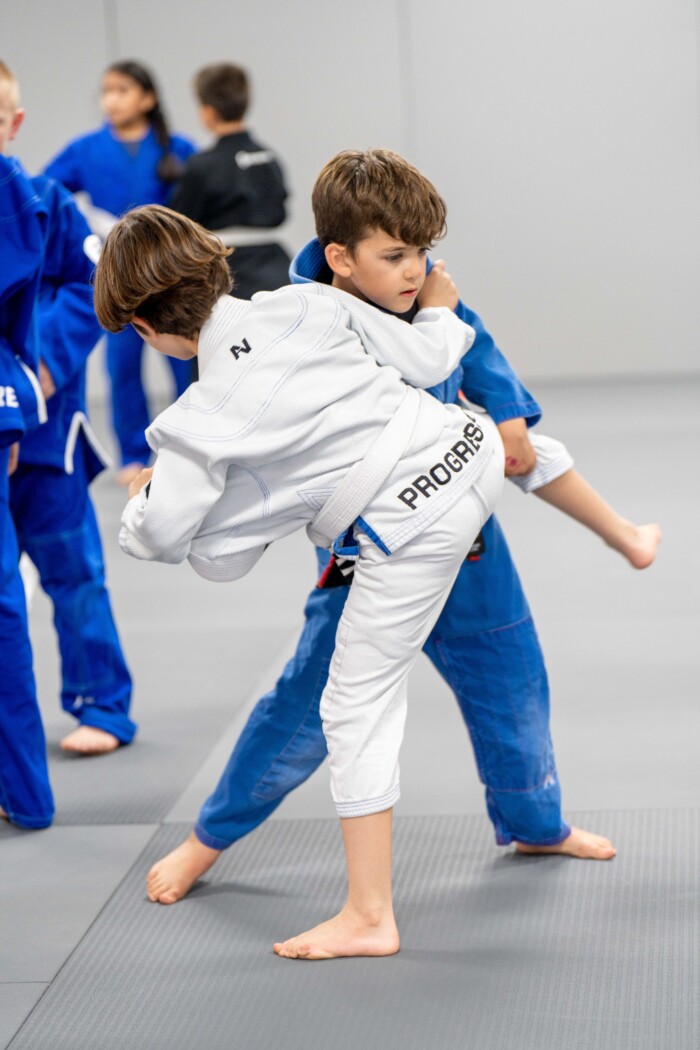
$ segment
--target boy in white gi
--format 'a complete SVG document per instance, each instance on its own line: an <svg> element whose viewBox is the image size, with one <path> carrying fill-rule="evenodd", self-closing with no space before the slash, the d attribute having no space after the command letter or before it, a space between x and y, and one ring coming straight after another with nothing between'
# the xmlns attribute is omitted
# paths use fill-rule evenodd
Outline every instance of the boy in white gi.
<svg viewBox="0 0 700 1050"><path fill-rule="evenodd" d="M557 853L600 860L613 858L616 851L608 839L564 822L553 750L549 736L549 696L543 660L532 619L505 542L493 517L486 525L478 551L463 564L450 597L426 645L426 653L455 694L469 729L499 846L514 842L521 852ZM256 705L212 794L204 804L194 832L148 871L148 898L169 905L181 899L227 848L258 826L293 788L304 781L326 756L318 704L335 644L336 631L351 578L351 565L328 563L327 554L321 561L322 578L308 599L300 644L274 687ZM427 252L437 208L446 213L435 187L404 159L389 150L339 152L320 172L311 195L317 235L296 257L292 280L305 286L315 281L317 294L336 295L352 316L367 310L361 299L412 322L430 265ZM478 329L476 342L451 376L429 392L442 402L454 402L462 389L492 411L505 446L507 474L526 491L532 491L588 526L639 569L652 562L659 539L658 525L637 526L618 515L572 467L572 459L560 443L527 430L541 417L538 404L519 382L476 314L460 301L454 310L463 322ZM403 497L416 504L439 487L436 480L428 475ZM363 341L370 347L372 335L362 332Z"/></svg>
<svg viewBox="0 0 700 1050"><path fill-rule="evenodd" d="M458 296L450 278L437 266L421 290L421 311L412 328L355 300L352 316L339 297L319 294L315 287L283 290L252 304L231 298L226 248L195 224L159 206L130 211L109 234L95 276L95 306L101 324L113 332L130 323L158 351L184 360L198 355L201 380L156 420L147 433L157 463L132 483L119 537L123 549L139 558L176 562L187 558L198 573L212 580L236 579L249 570L270 542L306 525L313 540L337 547L353 522L358 556L355 580L343 613L322 707L330 757L332 790L343 829L348 867L348 902L339 915L316 929L310 952L277 946L278 953L311 957L394 954L399 946L391 895L391 808L399 796L398 755L405 717L407 676L475 536L490 514L503 483L503 448L491 423L439 402L422 391L447 377L469 347L474 333L451 313ZM431 238L441 235L445 217L436 207ZM364 351L357 329L377 360Z"/></svg>

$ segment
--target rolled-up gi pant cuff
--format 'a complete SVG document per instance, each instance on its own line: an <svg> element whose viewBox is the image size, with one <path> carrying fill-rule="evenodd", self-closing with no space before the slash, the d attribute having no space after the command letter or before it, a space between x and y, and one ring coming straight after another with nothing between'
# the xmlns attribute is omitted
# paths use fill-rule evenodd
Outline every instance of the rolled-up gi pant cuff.
<svg viewBox="0 0 700 1050"><path fill-rule="evenodd" d="M380 796L366 800L335 803L338 816L342 818L364 816L378 813L393 807L400 798L400 786L396 786Z"/></svg>

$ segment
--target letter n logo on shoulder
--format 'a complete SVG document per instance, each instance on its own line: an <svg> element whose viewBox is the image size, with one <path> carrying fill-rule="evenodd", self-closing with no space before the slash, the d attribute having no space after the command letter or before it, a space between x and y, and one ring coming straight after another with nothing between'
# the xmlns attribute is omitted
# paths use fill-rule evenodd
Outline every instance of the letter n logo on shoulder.
<svg viewBox="0 0 700 1050"><path fill-rule="evenodd" d="M246 338L244 338L241 345L234 345L230 347L230 351L237 361L241 355L250 353L252 349Z"/></svg>

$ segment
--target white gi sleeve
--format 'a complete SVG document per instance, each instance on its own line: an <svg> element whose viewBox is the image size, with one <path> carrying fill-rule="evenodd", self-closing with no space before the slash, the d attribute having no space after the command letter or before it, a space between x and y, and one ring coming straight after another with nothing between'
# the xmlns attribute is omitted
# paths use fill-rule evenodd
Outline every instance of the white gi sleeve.
<svg viewBox="0 0 700 1050"><path fill-rule="evenodd" d="M474 329L460 320L454 312L447 307L429 307L418 311L411 325L342 290L326 285L311 283L293 287L296 292L308 297L319 296L338 299L344 305L346 326L358 335L367 353L380 364L394 367L410 386L426 389L442 382L454 371L477 337ZM260 296L280 293L258 293L254 301Z"/></svg>
<svg viewBox="0 0 700 1050"><path fill-rule="evenodd" d="M348 311L350 328L358 334L366 350L379 364L393 366L410 386L426 389L442 382L453 372L475 341L476 335L474 329L464 323L447 307L431 307L418 311L411 325L374 307L356 300L357 305L348 306L346 297L344 301Z"/></svg>
<svg viewBox="0 0 700 1050"><path fill-rule="evenodd" d="M129 500L122 515L119 542L121 549L135 558L176 564L182 562L189 554L192 541L210 510L221 496L226 482L227 463L207 454L206 448L196 449L184 443L166 437L158 442L157 457L152 478L148 486Z"/></svg>
<svg viewBox="0 0 700 1050"><path fill-rule="evenodd" d="M510 476L508 479L525 493L532 493L558 478L573 468L575 462L565 445L556 439L530 431L529 438L537 456L536 465L529 474L520 476Z"/></svg>

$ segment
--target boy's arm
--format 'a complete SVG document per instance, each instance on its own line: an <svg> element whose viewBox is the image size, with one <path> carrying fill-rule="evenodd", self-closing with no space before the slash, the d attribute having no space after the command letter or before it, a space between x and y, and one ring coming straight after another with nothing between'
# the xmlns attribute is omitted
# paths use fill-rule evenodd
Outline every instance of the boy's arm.
<svg viewBox="0 0 700 1050"><path fill-rule="evenodd" d="M26 430L24 415L16 387L16 380L19 368L11 346L4 337L0 334L0 449L15 445L24 434Z"/></svg>
<svg viewBox="0 0 700 1050"><path fill-rule="evenodd" d="M541 417L541 408L529 391L525 388L477 314L460 301L455 310L456 315L476 333L473 345L461 362L462 372L461 388L467 398L486 409L497 424L519 418L524 419L527 427L535 425Z"/></svg>
<svg viewBox="0 0 700 1050"><path fill-rule="evenodd" d="M72 193L84 190L84 180L78 152L72 142L66 147L49 162L44 169L43 174L58 181Z"/></svg>
<svg viewBox="0 0 700 1050"><path fill-rule="evenodd" d="M35 305L45 247L46 207L37 195L32 184L16 160L0 156L0 447L12 445L26 432L46 419L46 407L36 375L38 368L38 344Z"/></svg>
<svg viewBox="0 0 700 1050"><path fill-rule="evenodd" d="M365 350L378 364L395 368L409 385L425 389L441 382L454 371L473 341L474 332L458 319L449 307L429 307L419 311L411 325L349 294L322 284L311 283L298 286L297 291L305 296L337 297L342 302L344 322L347 328L358 336Z"/></svg>
<svg viewBox="0 0 700 1050"><path fill-rule="evenodd" d="M204 447L197 448L188 440L182 441L182 435L173 436L159 428L158 421L148 430L149 440L158 453L152 476L138 493L129 499L122 515L119 541L121 549L135 558L176 564L182 562L189 554L192 541L209 512L222 495L226 482L227 464L208 454Z"/></svg>
<svg viewBox="0 0 700 1050"><path fill-rule="evenodd" d="M93 263L84 250L91 236L89 227L68 193L56 183L48 182L44 189L44 199L49 206L51 221L48 232L44 268L38 305L38 318L41 358L57 390L63 388L84 365L88 356L101 336L101 330L93 309L91 279Z"/></svg>

